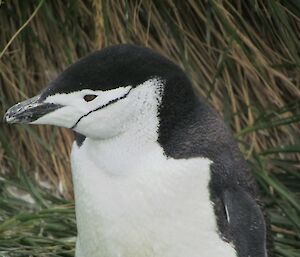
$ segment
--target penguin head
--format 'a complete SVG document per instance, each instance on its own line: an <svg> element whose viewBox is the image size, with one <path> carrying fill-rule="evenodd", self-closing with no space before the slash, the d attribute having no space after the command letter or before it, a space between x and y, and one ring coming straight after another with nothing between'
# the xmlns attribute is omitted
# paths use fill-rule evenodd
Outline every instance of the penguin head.
<svg viewBox="0 0 300 257"><path fill-rule="evenodd" d="M178 108L178 104L188 101L186 95L193 95L190 84L183 71L174 63L148 48L131 45L117 45L94 52L71 65L44 89L39 95L17 104L9 109L5 115L5 120L10 123L49 124L69 128L87 137L103 139L116 136L129 129L130 125L136 122L147 122L151 115L156 117L171 112L168 119L172 120L177 116L176 109L183 111L185 107Z"/></svg>

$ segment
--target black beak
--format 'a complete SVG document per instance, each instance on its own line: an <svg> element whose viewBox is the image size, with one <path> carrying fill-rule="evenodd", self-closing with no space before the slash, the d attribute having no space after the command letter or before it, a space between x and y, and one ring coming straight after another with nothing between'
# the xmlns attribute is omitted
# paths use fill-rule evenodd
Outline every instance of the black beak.
<svg viewBox="0 0 300 257"><path fill-rule="evenodd" d="M43 100L39 95L37 96L29 99L19 103L13 106L6 112L4 116L4 120L8 123L30 123L35 121L44 115L49 113L62 107L62 105L55 104L51 103L47 103L43 102Z"/></svg>

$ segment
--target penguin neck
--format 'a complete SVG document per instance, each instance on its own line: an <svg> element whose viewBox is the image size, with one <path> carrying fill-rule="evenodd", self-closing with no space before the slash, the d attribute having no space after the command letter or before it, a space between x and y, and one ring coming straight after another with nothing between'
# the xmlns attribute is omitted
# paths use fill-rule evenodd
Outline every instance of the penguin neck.
<svg viewBox="0 0 300 257"><path fill-rule="evenodd" d="M162 149L157 142L157 132L154 133L147 128L147 131L143 130L141 131L137 130L129 131L121 135L107 140L94 140L87 138L83 146L85 147L91 160L96 166L101 168L112 175L119 175L126 174L132 170L134 170L149 158L153 159L162 158L164 154Z"/></svg>
<svg viewBox="0 0 300 257"><path fill-rule="evenodd" d="M149 159L155 160L165 157L164 155L163 148L159 145L158 141L159 119L158 115L159 97L157 90L150 98L148 93L147 101L135 102L135 107L136 113L123 129L121 133L116 136L110 138L104 139L86 138L83 144L79 149L86 152L87 157L98 167L100 167L107 172L117 176L125 173L123 172L129 172Z"/></svg>

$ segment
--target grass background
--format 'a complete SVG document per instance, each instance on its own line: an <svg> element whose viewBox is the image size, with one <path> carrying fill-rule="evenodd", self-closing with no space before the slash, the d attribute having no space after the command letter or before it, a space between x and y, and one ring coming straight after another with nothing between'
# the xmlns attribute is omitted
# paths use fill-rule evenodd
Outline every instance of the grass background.
<svg viewBox="0 0 300 257"><path fill-rule="evenodd" d="M232 129L246 158L252 166L261 189L272 224L276 256L300 257L300 125L300 2L296 0L257 0L245 1L241 0L131 1L127 0L111 1L106 0L70 1L48 0L34 1L0 0L0 117L13 104L36 94L69 64L93 50L112 44L129 42L149 46L178 63L188 74L193 81L197 91L208 99ZM76 231L69 162L69 154L73 136L70 131L46 126L9 126L2 123L0 129L0 256L73 256Z"/></svg>

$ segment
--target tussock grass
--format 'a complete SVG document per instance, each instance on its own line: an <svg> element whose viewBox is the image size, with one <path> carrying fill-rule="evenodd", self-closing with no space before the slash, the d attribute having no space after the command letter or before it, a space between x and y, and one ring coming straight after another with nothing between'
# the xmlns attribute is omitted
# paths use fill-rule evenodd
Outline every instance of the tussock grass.
<svg viewBox="0 0 300 257"><path fill-rule="evenodd" d="M35 94L69 64L92 50L116 43L135 43L149 46L178 63L186 70L200 94L204 95L223 117L234 133L246 158L253 167L271 218L276 256L300 257L300 204L299 200L300 184L299 162L300 156L300 100L300 5L297 0L278 1L272 0L266 1L218 0L198 1L194 0L180 1L169 0L161 1L92 1L12 1L0 1L0 73L0 91L1 115L12 104ZM69 153L73 136L69 131L50 127L12 126L0 124L0 170L1 174L0 187L0 255L9 256L72 256L76 232L73 209L71 204L72 190L69 168ZM15 36L5 51L6 44ZM27 200L19 199L20 195Z"/></svg>

